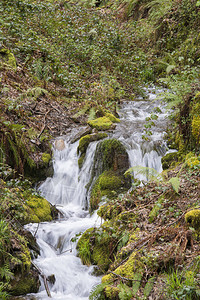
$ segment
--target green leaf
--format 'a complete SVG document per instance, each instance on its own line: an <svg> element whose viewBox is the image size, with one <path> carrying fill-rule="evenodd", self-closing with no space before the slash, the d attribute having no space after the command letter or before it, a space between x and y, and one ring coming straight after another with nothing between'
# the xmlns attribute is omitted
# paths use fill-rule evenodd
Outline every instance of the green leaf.
<svg viewBox="0 0 200 300"><path fill-rule="evenodd" d="M152 289L154 284L155 279L155 275L154 277L151 277L147 282L144 288L144 292L142 293L144 293L144 297L146 297L147 298L151 292Z"/></svg>
<svg viewBox="0 0 200 300"><path fill-rule="evenodd" d="M137 292L139 289L141 282L141 281L143 274L141 273L135 273L133 277L133 283L132 285L133 295L136 296Z"/></svg>
<svg viewBox="0 0 200 300"><path fill-rule="evenodd" d="M180 179L177 177L172 177L169 181L170 184L171 182L172 187L177 194L178 194L179 190L180 183Z"/></svg>

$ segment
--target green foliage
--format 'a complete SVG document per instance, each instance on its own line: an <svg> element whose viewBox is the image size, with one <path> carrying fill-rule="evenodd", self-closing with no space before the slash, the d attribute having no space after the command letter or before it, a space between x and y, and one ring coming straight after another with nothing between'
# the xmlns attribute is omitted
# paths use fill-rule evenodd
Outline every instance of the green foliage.
<svg viewBox="0 0 200 300"><path fill-rule="evenodd" d="M198 287L197 283L195 279L195 273L191 271L182 272L175 271L173 270L171 274L168 275L167 280L167 294L170 298L171 299L178 299L195 300L199 299L200 295L200 291Z"/></svg>
<svg viewBox="0 0 200 300"><path fill-rule="evenodd" d="M0 299L5 300L9 299L9 297L8 293L4 291L4 287L3 283L0 282Z"/></svg>
<svg viewBox="0 0 200 300"><path fill-rule="evenodd" d="M172 186L172 187L177 194L178 194L179 190L180 183L180 179L177 177L172 177L169 181L169 182Z"/></svg>
<svg viewBox="0 0 200 300"><path fill-rule="evenodd" d="M135 166L130 168L125 172L125 176L129 175L133 175L131 176L136 177L138 174L146 176L148 180L152 181L156 181L154 182L158 183L163 180L163 178L162 174L158 173L155 169L147 167L137 166Z"/></svg>
<svg viewBox="0 0 200 300"><path fill-rule="evenodd" d="M103 283L101 284L100 284L96 286L93 287L90 293L89 300L104 300L106 299L103 292L104 292L104 288L105 288L107 284Z"/></svg>
<svg viewBox="0 0 200 300"><path fill-rule="evenodd" d="M143 290L144 296L147 300L148 299L148 295L149 296L151 292L156 278L155 277L151 277L150 280L149 278L144 288L144 292Z"/></svg>
<svg viewBox="0 0 200 300"><path fill-rule="evenodd" d="M119 299L122 300L130 300L132 297L133 296L131 288L130 288L126 285L121 283L116 287L118 287L120 291L119 294Z"/></svg>

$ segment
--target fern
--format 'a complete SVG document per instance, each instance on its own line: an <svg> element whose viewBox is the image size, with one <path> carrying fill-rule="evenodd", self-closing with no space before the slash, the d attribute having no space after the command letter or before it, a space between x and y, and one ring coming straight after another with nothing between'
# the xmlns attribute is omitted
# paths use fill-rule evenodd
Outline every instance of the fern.
<svg viewBox="0 0 200 300"><path fill-rule="evenodd" d="M164 179L162 175L154 169L152 168L140 166L136 166L129 168L124 174L125 176L129 175L133 175L134 174L136 176L140 174L145 176L149 179L148 180L157 182L163 181L163 179Z"/></svg>
<svg viewBox="0 0 200 300"><path fill-rule="evenodd" d="M132 298L133 294L131 288L130 288L126 285L121 283L116 287L118 287L120 291L119 294L119 299L122 300L130 300Z"/></svg>
<svg viewBox="0 0 200 300"><path fill-rule="evenodd" d="M154 284L155 278L156 277L151 277L147 282L144 288L144 289L143 293L145 298L147 299L147 298L150 294Z"/></svg>
<svg viewBox="0 0 200 300"><path fill-rule="evenodd" d="M105 287L106 287L107 284L106 283L102 283L98 285L93 287L90 294L89 299L90 300L104 300L106 299L103 292Z"/></svg>
<svg viewBox="0 0 200 300"><path fill-rule="evenodd" d="M141 273L135 273L133 277L133 282L132 286L133 294L135 297L139 289L141 282L141 281L143 274Z"/></svg>
<svg viewBox="0 0 200 300"><path fill-rule="evenodd" d="M96 118L96 113L95 108L91 108L89 112L88 119L88 121L93 120Z"/></svg>
<svg viewBox="0 0 200 300"><path fill-rule="evenodd" d="M75 114L72 116L75 118L79 117L83 115L89 110L89 106L87 105L84 106L84 107Z"/></svg>
<svg viewBox="0 0 200 300"><path fill-rule="evenodd" d="M168 181L172 186L172 187L177 194L178 194L180 185L180 179L177 177L173 177Z"/></svg>

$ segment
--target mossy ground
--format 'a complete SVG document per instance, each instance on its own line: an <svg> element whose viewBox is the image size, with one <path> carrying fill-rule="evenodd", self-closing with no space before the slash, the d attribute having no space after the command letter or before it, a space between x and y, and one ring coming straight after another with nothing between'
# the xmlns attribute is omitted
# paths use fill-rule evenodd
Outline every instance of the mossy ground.
<svg viewBox="0 0 200 300"><path fill-rule="evenodd" d="M109 233L110 239L110 249L107 245L107 254L103 255L110 258L111 262L106 268L107 272L102 279L102 288L101 295L111 300L120 298L122 292L131 297L136 296L140 299L149 295L153 298L168 299L170 291L167 279L171 276L172 269L176 270L178 276L184 277L186 270L191 272L195 279L193 287L197 291L199 282L197 269L194 265L200 249L197 232L199 227L199 209L198 209L200 193L199 177L200 173L199 165L190 167L185 163L165 172L165 176L172 177L179 175L180 181L180 189L178 195L168 183L148 183L143 187L136 188L131 192L106 203L99 209L98 214L107 221L98 229L91 229L90 244L90 249L91 253L95 246L101 247L100 240L104 238L105 233ZM178 293L184 289L182 285L176 287L174 293ZM157 213L151 213L158 206ZM190 259L186 254L190 252ZM97 238L98 234L102 237ZM112 235L110 231L112 227ZM121 286L122 282L125 286Z"/></svg>

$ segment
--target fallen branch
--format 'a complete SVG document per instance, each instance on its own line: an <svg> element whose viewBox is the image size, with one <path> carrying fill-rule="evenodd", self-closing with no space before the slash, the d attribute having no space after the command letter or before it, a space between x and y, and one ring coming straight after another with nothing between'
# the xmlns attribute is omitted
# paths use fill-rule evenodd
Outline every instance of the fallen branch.
<svg viewBox="0 0 200 300"><path fill-rule="evenodd" d="M44 284L48 297L52 298L48 285L47 280L47 278L38 266L33 262L32 263L32 264L37 270L42 278L43 278Z"/></svg>
<svg viewBox="0 0 200 300"><path fill-rule="evenodd" d="M135 282L141 282L141 280L135 280L128 278L122 276L112 271L109 271L109 273L111 273L116 276L120 278L122 280L130 281Z"/></svg>

